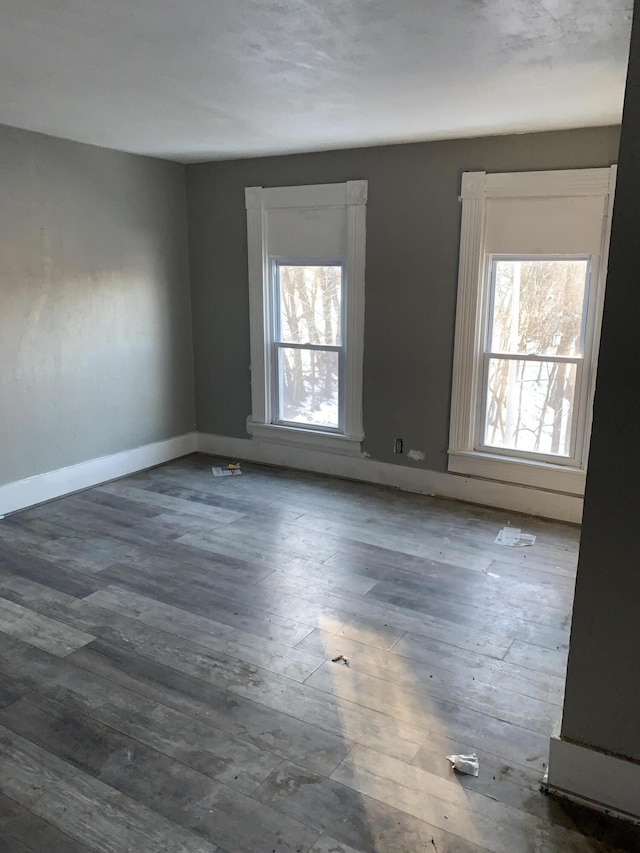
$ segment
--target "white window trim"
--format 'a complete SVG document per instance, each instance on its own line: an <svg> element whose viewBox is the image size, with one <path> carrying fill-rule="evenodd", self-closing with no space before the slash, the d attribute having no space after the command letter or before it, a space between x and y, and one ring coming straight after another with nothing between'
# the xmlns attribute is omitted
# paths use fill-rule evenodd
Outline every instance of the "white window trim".
<svg viewBox="0 0 640 853"><path fill-rule="evenodd" d="M247 431L256 440L273 442L340 453L360 453L360 446L364 437L362 415L364 333L364 306L367 180L358 180L345 183L271 188L249 187L244 190L247 218L250 313L252 413L247 420ZM346 285L345 289L344 434L305 427L299 428L274 423L273 398L273 373L271 340L272 320L270 315L271 299L271 265L268 253L266 212L271 208L317 208L344 207L347 211L347 250L344 262Z"/></svg>
<svg viewBox="0 0 640 853"><path fill-rule="evenodd" d="M604 295L616 173L616 166L609 168L520 173L488 174L484 172L463 173L461 194L462 218L452 391L448 470L457 473L572 494L584 494L597 360ZM589 310L595 312L589 356L590 365L581 456L577 465L558 464L494 453L479 452L475 449L477 409L480 392L478 363L483 351L484 310L487 288L485 269L485 234L486 200L492 198L573 197L577 196L601 196L608 199L603 227L602 248L592 282L593 296Z"/></svg>

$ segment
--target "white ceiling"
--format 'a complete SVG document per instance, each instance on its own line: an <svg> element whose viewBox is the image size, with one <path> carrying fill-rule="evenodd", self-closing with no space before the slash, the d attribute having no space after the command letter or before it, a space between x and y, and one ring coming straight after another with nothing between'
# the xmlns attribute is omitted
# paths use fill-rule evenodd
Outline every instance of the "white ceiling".
<svg viewBox="0 0 640 853"><path fill-rule="evenodd" d="M633 0L0 0L0 122L108 147L185 161L314 150L382 143L609 124L620 121Z"/></svg>

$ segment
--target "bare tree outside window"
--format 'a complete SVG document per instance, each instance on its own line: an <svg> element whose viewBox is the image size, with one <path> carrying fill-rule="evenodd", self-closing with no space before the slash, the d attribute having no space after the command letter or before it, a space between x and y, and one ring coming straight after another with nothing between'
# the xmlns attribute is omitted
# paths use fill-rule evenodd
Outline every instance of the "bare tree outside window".
<svg viewBox="0 0 640 853"><path fill-rule="evenodd" d="M587 259L493 259L491 271L491 304L484 377L486 388L483 444L487 446L562 456L571 456L576 388L579 368L583 358L583 336L585 303L590 263Z"/></svg>
<svg viewBox="0 0 640 853"><path fill-rule="evenodd" d="M336 429L340 428L340 376L343 345L342 312L343 268L337 265L290 264L280 263L276 267L277 303L277 327L275 344L277 359L278 420L322 428Z"/></svg>

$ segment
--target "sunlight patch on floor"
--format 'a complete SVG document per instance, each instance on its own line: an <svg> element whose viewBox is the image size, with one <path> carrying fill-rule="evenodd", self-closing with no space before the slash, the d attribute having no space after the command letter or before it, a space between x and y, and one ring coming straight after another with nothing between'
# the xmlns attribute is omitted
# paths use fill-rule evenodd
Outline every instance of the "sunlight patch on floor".
<svg viewBox="0 0 640 853"><path fill-rule="evenodd" d="M343 728L341 732L346 741L356 741L349 754L333 773L331 778L363 794L386 803L443 830L480 846L495 842L495 822L484 814L487 806L499 806L480 794L466 789L453 777L446 779L421 769L408 763L431 734L450 737L446 721L432 707L427 696L419 696L403 685L411 683L410 660L395 657L394 662L405 661L407 672L401 683L382 681L357 670L357 662L347 656L348 662L332 660L342 654L341 637L349 626L334 617L324 615L318 620L326 662L323 666L330 673L326 689L332 693ZM370 724L380 726L380 737L396 737L406 746L406 752L395 758L362 744L363 734L354 723L351 714L351 703L360 707L360 695L365 691L367 704L378 708L371 715L386 714ZM379 658L387 654L380 647L380 637L373 629L368 634L359 627L359 642L371 645ZM500 853L513 853L513 846L488 847ZM370 814L373 836L377 837L374 814ZM387 850L382 837L376 850L380 853ZM371 693L374 683L381 692L376 696ZM365 737L371 744L371 732ZM415 724L420 719L420 728Z"/></svg>

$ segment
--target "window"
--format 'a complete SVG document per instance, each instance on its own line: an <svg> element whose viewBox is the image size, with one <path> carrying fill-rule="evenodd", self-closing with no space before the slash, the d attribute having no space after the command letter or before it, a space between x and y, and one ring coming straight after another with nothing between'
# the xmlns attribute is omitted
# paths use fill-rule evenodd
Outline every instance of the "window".
<svg viewBox="0 0 640 853"><path fill-rule="evenodd" d="M322 265L291 261L287 262L275 261L274 266L275 301L277 309L274 313L274 362L276 366L274 409L277 423L340 431L344 424L344 403L340 391L344 384L344 355L342 314L343 268L341 264Z"/></svg>
<svg viewBox="0 0 640 853"><path fill-rule="evenodd" d="M362 439L362 376L364 309L364 271L366 180L340 184L275 188L252 187L246 190L248 227L251 327L252 413L246 425L250 434L261 440L298 444L340 452L359 452Z"/></svg>
<svg viewBox="0 0 640 853"><path fill-rule="evenodd" d="M588 292L590 259L493 257L489 265L489 298L487 332L483 356L481 423L479 446L487 450L495 448L521 454L535 454L553 461L570 460L575 462L575 438L576 412L580 409L578 381L583 372L586 296Z"/></svg>
<svg viewBox="0 0 640 853"><path fill-rule="evenodd" d="M463 211L449 462L451 471L579 494L584 488L599 327L603 297L610 212L616 170L595 169L506 175L464 174L462 195Z"/></svg>

